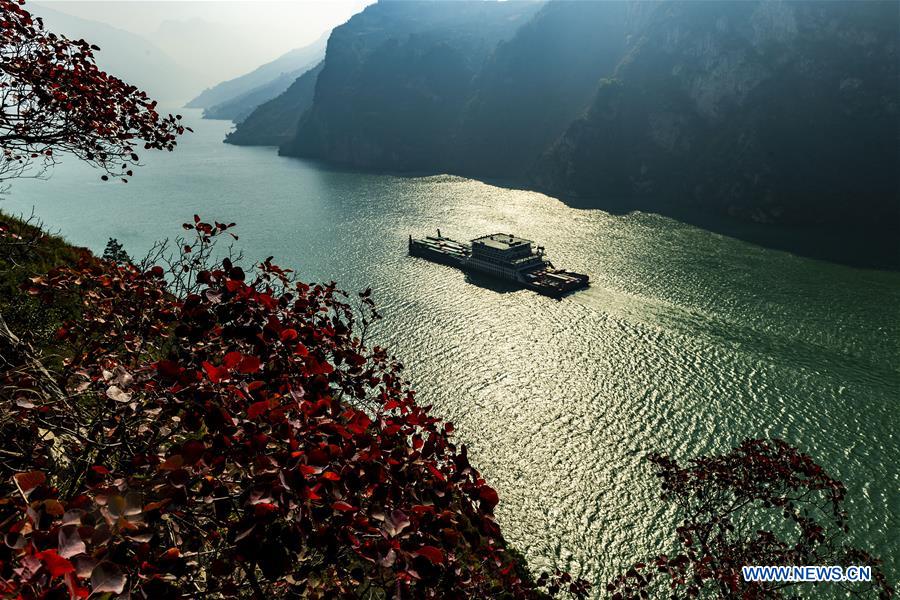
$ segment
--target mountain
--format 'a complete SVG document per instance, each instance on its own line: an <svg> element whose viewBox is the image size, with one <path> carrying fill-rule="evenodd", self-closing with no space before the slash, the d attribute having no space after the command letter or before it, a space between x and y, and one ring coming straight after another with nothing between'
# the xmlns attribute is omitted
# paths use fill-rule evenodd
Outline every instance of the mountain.
<svg viewBox="0 0 900 600"><path fill-rule="evenodd" d="M549 2L378 2L333 31L309 107L301 102L289 116L288 102L263 105L227 141L235 143L282 142L281 154L326 160L352 167L413 172L443 172L498 180L516 186L542 190L582 206L651 210L674 215L723 215L757 222L795 224L900 224L900 194L897 177L900 107L896 5L888 2L747 1Z"/></svg>
<svg viewBox="0 0 900 600"><path fill-rule="evenodd" d="M792 223L897 222L900 203L898 188L898 21L896 5L873 2L717 2L713 3L675 2L658 7L611 79L602 81L587 115L571 124L531 172L531 183L554 194L587 198L627 198L631 206L655 208L663 201L672 210L716 211L755 221Z"/></svg>
<svg viewBox="0 0 900 600"><path fill-rule="evenodd" d="M203 118L210 119L230 120L236 123L243 121L259 106L284 93L295 80L311 69L304 68L279 75L276 79L253 89L234 98L208 108L203 111Z"/></svg>
<svg viewBox="0 0 900 600"><path fill-rule="evenodd" d="M281 147L284 154L317 157L360 167L411 170L431 169L446 163L455 146L458 125L475 90L476 77L500 41L511 37L541 6L533 2L485 2L477 1L449 2L405 1L380 2L367 8L333 31L327 47L325 63L317 82L313 105L301 120L294 140Z"/></svg>
<svg viewBox="0 0 900 600"><path fill-rule="evenodd" d="M296 79L284 93L259 106L237 125L236 129L226 137L226 142L236 145L269 146L279 146L291 140L301 118L312 105L316 82L324 66L324 61Z"/></svg>
<svg viewBox="0 0 900 600"><path fill-rule="evenodd" d="M102 49L95 53L96 62L101 68L142 89L165 105L180 105L196 91L193 74L148 40L138 35L98 22L73 16L53 9L41 2L28 7L34 15L42 17L48 30L71 38L88 40Z"/></svg>
<svg viewBox="0 0 900 600"><path fill-rule="evenodd" d="M477 76L473 94L460 125L460 151L455 159L454 169L467 173L506 178L522 178L541 154L590 103L600 78L609 75L627 48L629 5L623 2L552 2L545 5L507 41L499 43ZM503 148L500 153L496 143L503 139Z"/></svg>
<svg viewBox="0 0 900 600"><path fill-rule="evenodd" d="M246 116L252 109L284 92L296 78L312 68L322 60L325 54L325 46L330 32L326 32L312 44L292 50L276 59L259 67L244 75L219 84L205 90L186 105L192 108L202 108L210 110L210 118L232 118L236 115Z"/></svg>

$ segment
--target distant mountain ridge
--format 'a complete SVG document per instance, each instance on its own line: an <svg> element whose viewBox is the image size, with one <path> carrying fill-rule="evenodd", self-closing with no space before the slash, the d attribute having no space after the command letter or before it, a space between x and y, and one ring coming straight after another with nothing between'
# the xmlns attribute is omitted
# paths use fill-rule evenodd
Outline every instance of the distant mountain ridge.
<svg viewBox="0 0 900 600"><path fill-rule="evenodd" d="M237 96L205 109L202 118L211 119L230 120L236 123L243 121L248 116L259 106L284 93L294 81L309 70L308 64L299 69L285 73L266 83Z"/></svg>
<svg viewBox="0 0 900 600"><path fill-rule="evenodd" d="M221 83L205 90L186 104L190 108L204 108L206 118L228 119L238 121L246 117L253 109L286 91L297 78L317 65L324 57L329 31L311 44L292 50L244 75Z"/></svg>
<svg viewBox="0 0 900 600"><path fill-rule="evenodd" d="M237 128L226 136L226 142L237 145L270 146L279 146L291 141L301 118L312 105L316 82L324 66L324 60L317 65L299 76L284 93L261 105L239 121Z"/></svg>
<svg viewBox="0 0 900 600"><path fill-rule="evenodd" d="M306 81L301 96L312 104L284 99L259 106L229 137L229 143L279 143L281 154L326 160L358 168L451 173L499 180L544 191L584 205L729 215L753 221L791 223L900 223L900 184L896 175L900 140L900 98L898 94L898 10L889 2L686 1L517 3L464 1L454 2L384 1L369 7L333 32L316 82Z"/></svg>

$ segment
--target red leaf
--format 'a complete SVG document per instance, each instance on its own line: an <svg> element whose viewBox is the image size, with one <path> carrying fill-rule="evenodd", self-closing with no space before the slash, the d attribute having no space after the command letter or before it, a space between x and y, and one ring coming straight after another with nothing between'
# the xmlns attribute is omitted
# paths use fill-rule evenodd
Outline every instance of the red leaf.
<svg viewBox="0 0 900 600"><path fill-rule="evenodd" d="M317 375L321 374L326 375L331 373L334 369L332 365L326 361L320 361L314 356L311 355L307 357L307 363L306 363L308 371L311 375Z"/></svg>
<svg viewBox="0 0 900 600"><path fill-rule="evenodd" d="M264 414L268 411L269 407L269 401L265 400L263 401L255 402L248 407L247 414L250 419L255 419Z"/></svg>
<svg viewBox="0 0 900 600"><path fill-rule="evenodd" d="M180 469L184 463L184 458L180 455L176 454L167 458L159 467L160 470L169 471L174 471Z"/></svg>
<svg viewBox="0 0 900 600"><path fill-rule="evenodd" d="M52 516L58 517L62 516L65 512L65 508L58 500L52 499L44 500L44 509L46 513Z"/></svg>
<svg viewBox="0 0 900 600"><path fill-rule="evenodd" d="M425 545L413 553L424 557L434 564L444 564L445 559L443 551L434 546Z"/></svg>
<svg viewBox="0 0 900 600"><path fill-rule="evenodd" d="M307 476L312 475L317 475L323 471L323 467L312 466L305 464L299 464L298 468L302 474Z"/></svg>
<svg viewBox="0 0 900 600"><path fill-rule="evenodd" d="M370 418L364 414L360 414L352 423L348 424L347 428L352 432L357 435L363 435L366 431L372 422Z"/></svg>
<svg viewBox="0 0 900 600"><path fill-rule="evenodd" d="M260 361L258 357L252 356L244 356L241 360L237 368L240 373L249 374L254 373L260 369Z"/></svg>
<svg viewBox="0 0 900 600"><path fill-rule="evenodd" d="M168 360L160 360L156 365L157 370L163 377L174 378L180 374L181 368L176 362Z"/></svg>
<svg viewBox="0 0 900 600"><path fill-rule="evenodd" d="M294 329L285 329L280 333L280 338L282 342L286 342L294 340L298 338L298 332Z"/></svg>
<svg viewBox="0 0 900 600"><path fill-rule="evenodd" d="M226 354L223 360L223 364L226 368L231 369L235 368L241 361L243 355L239 352L233 351Z"/></svg>
<svg viewBox="0 0 900 600"><path fill-rule="evenodd" d="M46 481L46 477L44 473L39 471L29 471L31 472L18 473L13 476L16 483L23 495L28 496L32 490L41 485Z"/></svg>
<svg viewBox="0 0 900 600"><path fill-rule="evenodd" d="M343 512L354 512L358 510L358 508L351 505L345 502L341 501L337 501L332 504L332 509Z"/></svg>
<svg viewBox="0 0 900 600"><path fill-rule="evenodd" d="M217 367L206 361L201 364L211 382L218 383L227 375L227 370Z"/></svg>
<svg viewBox="0 0 900 600"><path fill-rule="evenodd" d="M272 513L278 510L277 506L271 503L263 502L254 505L254 511L256 516L264 516Z"/></svg>
<svg viewBox="0 0 900 600"><path fill-rule="evenodd" d="M446 477L436 468L433 465L425 463L428 469L434 477L443 482L446 481Z"/></svg>
<svg viewBox="0 0 900 600"><path fill-rule="evenodd" d="M60 556L56 550L50 549L36 554L35 556L44 563L52 577L58 577L75 571L73 564L68 560Z"/></svg>
<svg viewBox="0 0 900 600"><path fill-rule="evenodd" d="M495 507L499 502L499 497L497 493L494 489L490 487L485 485L480 488L479 493L479 498L484 502L491 508Z"/></svg>
<svg viewBox="0 0 900 600"><path fill-rule="evenodd" d="M206 448L203 442L198 440L188 440L182 447L181 454L184 458L184 462L191 465L196 464L200 459L205 451Z"/></svg>

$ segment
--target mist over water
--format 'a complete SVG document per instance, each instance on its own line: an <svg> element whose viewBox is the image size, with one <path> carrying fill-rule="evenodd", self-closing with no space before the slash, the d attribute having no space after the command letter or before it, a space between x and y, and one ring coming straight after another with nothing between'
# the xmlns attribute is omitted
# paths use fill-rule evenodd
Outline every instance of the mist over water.
<svg viewBox="0 0 900 600"><path fill-rule="evenodd" d="M890 581L900 576L900 443L897 432L900 391L900 273L856 269L769 250L650 214L611 215L597 210L576 210L539 193L504 189L453 176L410 178L345 172L275 155L274 149L232 147L221 143L229 123L202 121L190 110L185 117L196 130L173 154L146 156L147 164L128 184L101 183L99 174L71 161L56 168L50 181L21 181L0 204L6 212L35 212L72 242L101 252L108 238L115 237L137 258L158 238L177 235L193 214L238 224L239 246L253 262L273 254L279 265L297 268L304 280L335 281L352 292L371 286L384 316L374 336L401 357L423 404L457 425L457 440L469 445L471 458L501 495L498 515L507 539L524 552L535 568L557 565L601 584L629 563L666 548L672 521L658 499L658 485L642 457L654 449L684 458L731 447L745 437L782 437L807 452L847 485L852 528L857 544L884 558ZM592 288L559 301L469 278L463 272L406 256L406 238L438 229L459 240L501 230L542 243L556 265L591 274Z"/></svg>

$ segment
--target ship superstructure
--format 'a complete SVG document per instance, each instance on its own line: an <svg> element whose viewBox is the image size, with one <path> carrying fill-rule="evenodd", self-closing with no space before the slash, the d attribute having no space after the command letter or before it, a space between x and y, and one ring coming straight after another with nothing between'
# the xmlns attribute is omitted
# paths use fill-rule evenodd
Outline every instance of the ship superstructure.
<svg viewBox="0 0 900 600"><path fill-rule="evenodd" d="M587 275L556 268L545 256L543 247L534 245L532 241L505 233L494 233L476 238L467 244L442 236L439 229L436 235L419 239L409 238L409 254L465 270L487 274L501 279L518 283L537 292L551 296L558 297L589 285L589 279Z"/></svg>

